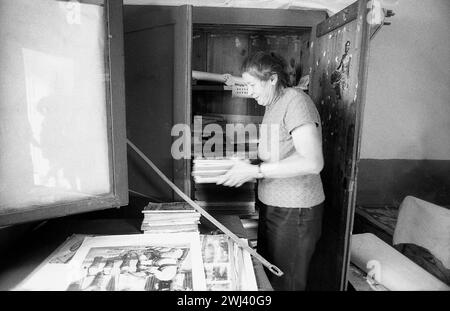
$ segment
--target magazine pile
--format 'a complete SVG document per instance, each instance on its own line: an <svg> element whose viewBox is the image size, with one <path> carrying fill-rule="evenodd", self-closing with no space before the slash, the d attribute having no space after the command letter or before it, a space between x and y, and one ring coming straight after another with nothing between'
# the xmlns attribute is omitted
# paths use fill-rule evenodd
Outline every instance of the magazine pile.
<svg viewBox="0 0 450 311"><path fill-rule="evenodd" d="M146 234L151 233L166 233L189 232L198 232L198 225L200 221L200 213L196 211L188 204L175 202L171 203L149 203L143 210L144 218L140 229Z"/></svg>
<svg viewBox="0 0 450 311"><path fill-rule="evenodd" d="M193 168L192 175L194 179L195 183L199 184L204 183L216 183L221 175L223 175L236 163L231 159L212 159L198 158L193 160Z"/></svg>
<svg viewBox="0 0 450 311"><path fill-rule="evenodd" d="M197 232L184 232L180 233L112 235L103 236L72 235L26 278L13 290L42 291L171 291L240 290L253 291L258 290L250 255L224 235L201 235Z"/></svg>
<svg viewBox="0 0 450 311"><path fill-rule="evenodd" d="M236 163L240 158L236 157L231 157L229 158L218 158L214 159L202 158L197 158L193 160L193 167L192 174L195 184L207 184L216 183L222 175L226 174ZM250 161L247 159L240 159L248 162ZM255 182L255 179L250 182Z"/></svg>

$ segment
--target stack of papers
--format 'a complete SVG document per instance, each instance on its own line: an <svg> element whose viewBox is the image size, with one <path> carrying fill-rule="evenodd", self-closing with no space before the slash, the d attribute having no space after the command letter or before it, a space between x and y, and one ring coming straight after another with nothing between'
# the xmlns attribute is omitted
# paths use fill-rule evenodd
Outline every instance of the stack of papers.
<svg viewBox="0 0 450 311"><path fill-rule="evenodd" d="M166 233L189 232L198 232L198 226L201 214L188 205L183 203L150 203L143 209L144 218L141 229L144 233Z"/></svg>
<svg viewBox="0 0 450 311"><path fill-rule="evenodd" d="M194 178L195 183L216 183L221 175L224 175L228 170L232 168L236 161L232 159L193 159L193 169L192 174Z"/></svg>

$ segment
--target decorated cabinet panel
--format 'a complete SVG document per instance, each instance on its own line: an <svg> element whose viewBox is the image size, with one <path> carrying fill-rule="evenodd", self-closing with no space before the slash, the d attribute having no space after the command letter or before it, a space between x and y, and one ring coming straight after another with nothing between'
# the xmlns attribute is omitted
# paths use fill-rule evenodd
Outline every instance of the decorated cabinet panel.
<svg viewBox="0 0 450 311"><path fill-rule="evenodd" d="M322 235L311 271L311 288L317 288L329 283L331 290L344 289L346 285L346 274L349 257L349 244L353 219L357 164L359 159L359 145L362 116L364 105L364 93L366 76L370 28L367 17L370 12L367 1L362 0L355 3L323 22L317 26L316 37L311 48L313 52L312 62L310 70L311 76L310 93L320 113L322 125L323 148L325 163L324 169L321 174L326 197Z"/></svg>

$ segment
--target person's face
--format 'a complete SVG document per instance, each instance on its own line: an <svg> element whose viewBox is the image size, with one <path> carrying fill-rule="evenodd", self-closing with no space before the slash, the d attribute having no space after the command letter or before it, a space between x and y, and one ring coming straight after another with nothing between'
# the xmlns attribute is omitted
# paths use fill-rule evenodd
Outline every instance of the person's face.
<svg viewBox="0 0 450 311"><path fill-rule="evenodd" d="M242 77L247 86L248 86L250 95L256 100L259 105L265 106L269 104L276 94L276 88L277 76L273 75L269 80L265 81L261 80L247 72L242 73Z"/></svg>

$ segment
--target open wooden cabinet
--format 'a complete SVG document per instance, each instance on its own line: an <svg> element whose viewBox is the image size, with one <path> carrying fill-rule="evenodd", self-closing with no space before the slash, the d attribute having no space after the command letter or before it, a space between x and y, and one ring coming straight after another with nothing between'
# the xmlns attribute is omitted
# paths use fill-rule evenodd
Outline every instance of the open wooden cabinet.
<svg viewBox="0 0 450 311"><path fill-rule="evenodd" d="M310 75L309 91L322 117L325 166L322 175L326 196L323 232L311 268L308 287L313 290L342 290L346 288L346 274L349 261L349 247L353 219L356 182L368 60L370 35L377 25L371 26L368 22L371 7L368 1L360 0L330 18L322 11L195 7L189 6L172 7L164 6L124 6L127 120L127 136L187 194L208 208L224 201L237 205L254 200L254 187L238 190L219 190L214 186L198 186L191 179L192 159L172 160L171 145L179 133L170 134L174 124L192 125L195 116L222 116L225 121L238 123L257 122L264 112L253 99L233 98L227 90L217 85L202 85L192 79L192 70L240 75L239 69L243 59L256 50L276 51L286 57L293 71L293 79L297 82L300 76ZM134 154L128 156L130 189L167 201L180 200Z"/></svg>

